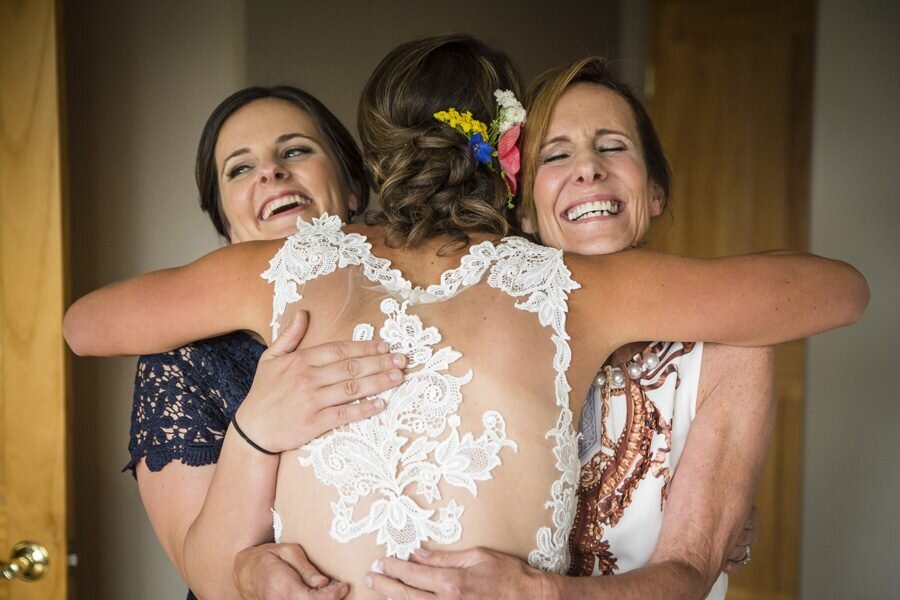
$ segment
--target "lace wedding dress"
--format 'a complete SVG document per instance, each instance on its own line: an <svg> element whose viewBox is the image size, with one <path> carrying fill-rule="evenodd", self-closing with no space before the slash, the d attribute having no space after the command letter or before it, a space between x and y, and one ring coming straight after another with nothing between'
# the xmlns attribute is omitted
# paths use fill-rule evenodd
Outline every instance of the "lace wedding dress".
<svg viewBox="0 0 900 600"><path fill-rule="evenodd" d="M340 339L382 340L409 358L405 383L383 395L387 409L372 418L337 429L282 457L274 512L276 539L301 543L314 563L334 577L357 579L381 555L407 558L418 546L459 548L483 545L520 556L538 569L565 572L580 464L566 373L571 357L566 328L567 294L577 287L558 252L515 237L472 245L456 267L443 272L438 283L417 288L385 259L376 256L364 235L342 231L339 218L325 215L309 224L303 221L272 260L263 277L274 284L273 339L297 308L310 309L311 319L304 346Z"/></svg>

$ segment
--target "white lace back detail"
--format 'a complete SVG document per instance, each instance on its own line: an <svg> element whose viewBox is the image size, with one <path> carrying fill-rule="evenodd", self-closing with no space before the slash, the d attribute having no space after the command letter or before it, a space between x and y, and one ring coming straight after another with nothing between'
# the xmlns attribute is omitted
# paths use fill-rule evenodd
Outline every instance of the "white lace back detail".
<svg viewBox="0 0 900 600"><path fill-rule="evenodd" d="M391 351L406 353L409 363L405 383L383 395L387 408L372 418L345 426L307 444L299 463L312 467L318 480L337 489L341 499L333 505L332 537L343 542L374 531L378 544L387 545L387 555L406 558L427 539L446 544L458 541L463 531L459 520L465 508L452 500L436 510L424 507L441 499L438 483L464 488L477 497L476 482L491 479L491 471L502 463L498 455L504 446L516 451L516 443L507 438L504 418L495 410L482 414L483 433L476 438L471 432L461 433L457 410L462 399L461 388L472 379L472 371L456 377L446 371L462 355L448 346L438 347L442 336L435 327L425 327L417 315L407 313L408 306L451 298L466 287L478 283L489 269L487 284L521 300L515 307L538 314L540 324L553 330L556 402L561 414L546 436L555 440L554 454L561 477L553 483L547 507L552 510L553 530L545 526L537 531L536 548L529 553L530 565L558 573L568 568L568 538L575 512L575 493L579 470L576 433L568 400L569 389L566 373L571 357L565 326L568 293L577 287L557 250L541 247L520 238L507 238L497 245L487 242L472 246L458 268L445 272L438 283L423 289L413 287L387 260L374 257L364 235L343 233L339 218L324 215L310 224L298 219L298 232L289 238L261 276L275 284L273 304L273 338L277 336L279 320L288 304L302 299L297 286L348 265L361 265L366 277L401 299L385 298L379 307L385 318L378 335L391 346ZM380 495L365 515L355 517L354 510L361 497ZM354 331L354 340L372 339L376 330L369 324L359 324Z"/></svg>

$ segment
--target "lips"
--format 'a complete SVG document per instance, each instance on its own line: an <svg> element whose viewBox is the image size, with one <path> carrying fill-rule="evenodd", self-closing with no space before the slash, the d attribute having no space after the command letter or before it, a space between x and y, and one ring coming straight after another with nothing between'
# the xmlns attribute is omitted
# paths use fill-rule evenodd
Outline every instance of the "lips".
<svg viewBox="0 0 900 600"><path fill-rule="evenodd" d="M287 211L300 207L305 207L312 204L312 199L298 193L289 193L270 200L264 205L260 213L259 217L262 221L266 221L272 217Z"/></svg>
<svg viewBox="0 0 900 600"><path fill-rule="evenodd" d="M595 200L580 203L568 209L564 214L569 221L574 222L592 217L617 215L624 206L621 201L612 198L610 199Z"/></svg>

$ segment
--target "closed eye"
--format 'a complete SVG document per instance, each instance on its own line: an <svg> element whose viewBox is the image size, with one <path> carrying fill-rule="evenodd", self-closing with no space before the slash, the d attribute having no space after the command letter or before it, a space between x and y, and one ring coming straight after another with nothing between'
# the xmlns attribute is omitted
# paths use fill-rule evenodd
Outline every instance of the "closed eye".
<svg viewBox="0 0 900 600"><path fill-rule="evenodd" d="M569 154L564 152L559 152L543 157L541 160L541 164L547 164L559 161L569 157Z"/></svg>

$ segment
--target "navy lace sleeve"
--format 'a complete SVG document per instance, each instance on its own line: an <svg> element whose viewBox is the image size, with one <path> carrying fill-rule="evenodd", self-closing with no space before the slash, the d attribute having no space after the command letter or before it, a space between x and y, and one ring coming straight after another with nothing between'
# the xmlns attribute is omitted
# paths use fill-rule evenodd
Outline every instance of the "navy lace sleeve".
<svg viewBox="0 0 900 600"><path fill-rule="evenodd" d="M137 365L129 447L131 459L124 469L134 471L136 464L143 458L151 471L158 471L175 459L190 467L216 463L225 433L231 419L250 389L260 357L265 348L245 333L236 332L224 336L196 342L171 352L140 357Z"/></svg>

